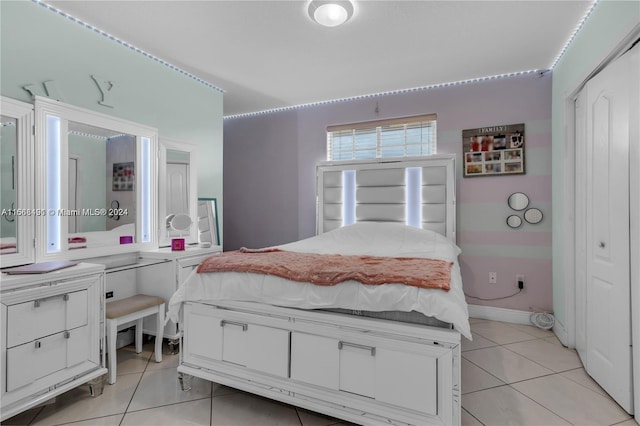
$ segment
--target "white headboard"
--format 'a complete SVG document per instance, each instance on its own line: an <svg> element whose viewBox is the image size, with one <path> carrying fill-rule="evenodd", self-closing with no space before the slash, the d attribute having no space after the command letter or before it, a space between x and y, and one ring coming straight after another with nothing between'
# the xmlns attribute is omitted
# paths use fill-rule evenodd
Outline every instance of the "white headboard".
<svg viewBox="0 0 640 426"><path fill-rule="evenodd" d="M402 160L382 159L339 162L323 162L317 165L317 234L335 229L351 222L394 222L407 223L440 233L455 242L456 218L455 203L455 155L438 155L426 157L414 157Z"/></svg>

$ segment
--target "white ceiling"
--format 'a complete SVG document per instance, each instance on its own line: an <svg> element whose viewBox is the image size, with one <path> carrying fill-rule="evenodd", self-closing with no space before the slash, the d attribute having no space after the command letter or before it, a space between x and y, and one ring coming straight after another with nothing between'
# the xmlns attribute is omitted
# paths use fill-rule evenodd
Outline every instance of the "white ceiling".
<svg viewBox="0 0 640 426"><path fill-rule="evenodd" d="M325 28L311 21L306 11L309 1L190 1L186 0L156 1L49 0L49 4L207 81L224 90L224 115L228 116L304 104L524 71L549 69L593 3L593 0L505 1L356 1L354 18L341 27Z"/></svg>

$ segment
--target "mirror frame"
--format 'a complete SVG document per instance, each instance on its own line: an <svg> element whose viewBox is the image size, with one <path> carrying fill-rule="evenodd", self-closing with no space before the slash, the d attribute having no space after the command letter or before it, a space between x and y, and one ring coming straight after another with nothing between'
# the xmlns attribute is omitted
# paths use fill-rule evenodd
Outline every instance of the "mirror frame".
<svg viewBox="0 0 640 426"><path fill-rule="evenodd" d="M525 194L521 192L516 192L511 194L508 198L508 199L507 203L510 208L516 211L522 211L526 209L529 205L530 201L529 197ZM515 200L517 196L521 196L525 198L526 199L526 203L523 208L518 208L514 207L515 201ZM512 203L512 197L514 201Z"/></svg>
<svg viewBox="0 0 640 426"><path fill-rule="evenodd" d="M212 243L211 241L212 246L218 246L222 247L222 243L220 240L220 234L218 216L218 211L217 198L205 198L198 198L198 204L203 203L210 203L212 215L212 217L200 217L198 212L198 218L197 225L199 235L201 226L200 222L206 220L212 219L213 223L207 223L208 229L207 231L211 233ZM199 241L202 246L203 241Z"/></svg>
<svg viewBox="0 0 640 426"><path fill-rule="evenodd" d="M78 250L68 250L68 221L60 219L56 222L60 232L60 250L52 253L47 252L48 215L36 217L36 233L39 237L36 246L36 261L67 259L79 259L153 249L157 247L157 213L158 209L157 190L157 163L158 143L157 130L154 128L90 110L67 104L47 98L35 96L35 124L37 130L35 144L36 207L48 211L47 200L47 151L47 115L61 117L61 133L63 134L69 120L136 136L136 162L135 166L136 204L136 231L133 243L89 248ZM60 142L60 170L68 170L68 140L64 136ZM67 183L68 178L64 172L60 178L60 206L68 205ZM150 161L145 165L141 159L146 156ZM149 186L146 191L142 191L145 183ZM142 220L146 213L146 221ZM150 143L143 143L145 139Z"/></svg>
<svg viewBox="0 0 640 426"><path fill-rule="evenodd" d="M197 225L198 221L197 196L197 169L194 163L196 149L196 145L191 144L171 139L161 138L159 144L158 205L158 242L160 247L171 246L171 237L167 234L166 219L168 214L166 204L167 200L166 193L167 181L166 176L167 150L172 150L185 152L189 153L189 192L188 196L189 204L189 215L193 223L188 233L179 238L184 238L186 244L194 244L198 243L198 232Z"/></svg>
<svg viewBox="0 0 640 426"><path fill-rule="evenodd" d="M2 115L17 119L16 138L16 163L17 168L16 179L17 186L16 195L16 209L24 209L28 212L33 212L34 206L34 183L33 158L34 154L33 147L33 126L34 122L33 113L33 105L5 97L0 97L0 102ZM35 262L34 235L34 214L15 215L16 225L16 240L17 252L0 256L0 268L27 264Z"/></svg>
<svg viewBox="0 0 640 426"><path fill-rule="evenodd" d="M521 227L522 227L523 223L522 217L521 219L520 216L516 215L509 215L506 220L507 225L512 229L517 229ZM511 219L517 219L517 225L512 225L510 222Z"/></svg>
<svg viewBox="0 0 640 426"><path fill-rule="evenodd" d="M525 211L523 216L524 216L525 221L530 224L539 224L544 219L544 215L540 209L536 208L530 208ZM539 214L539 219L537 220L530 220L530 215L533 214L537 214L535 213Z"/></svg>

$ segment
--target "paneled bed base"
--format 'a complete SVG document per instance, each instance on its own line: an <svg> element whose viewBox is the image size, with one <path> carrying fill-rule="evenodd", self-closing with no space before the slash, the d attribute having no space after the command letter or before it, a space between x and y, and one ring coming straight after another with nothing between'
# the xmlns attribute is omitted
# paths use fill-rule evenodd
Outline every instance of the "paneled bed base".
<svg viewBox="0 0 640 426"><path fill-rule="evenodd" d="M327 312L308 311L247 302L184 302L180 324L183 329L181 357L178 372L182 375L194 376L363 425L460 425L460 333L447 329Z"/></svg>

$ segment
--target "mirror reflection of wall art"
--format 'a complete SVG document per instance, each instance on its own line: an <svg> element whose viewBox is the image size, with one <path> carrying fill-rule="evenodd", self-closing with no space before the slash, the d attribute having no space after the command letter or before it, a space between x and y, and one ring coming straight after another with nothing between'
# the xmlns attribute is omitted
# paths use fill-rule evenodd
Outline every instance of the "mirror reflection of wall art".
<svg viewBox="0 0 640 426"><path fill-rule="evenodd" d="M112 185L113 191L133 191L135 186L135 176L134 172L135 168L135 162L126 162L124 163L113 163L113 181Z"/></svg>
<svg viewBox="0 0 640 426"><path fill-rule="evenodd" d="M462 134L463 140L464 173L465 177L525 174L524 149L524 123L520 124L502 125L463 130Z"/></svg>

